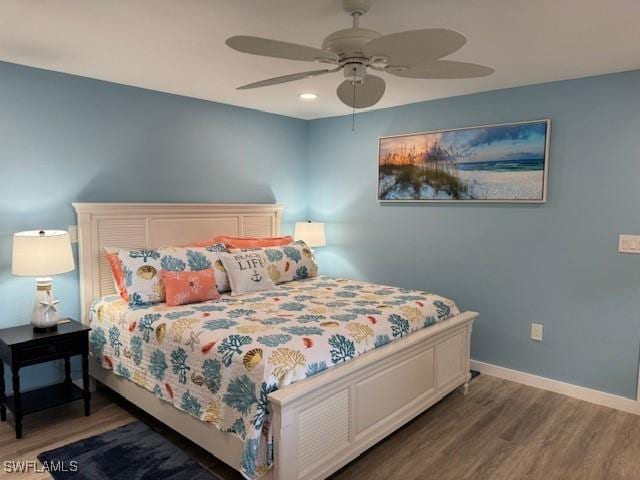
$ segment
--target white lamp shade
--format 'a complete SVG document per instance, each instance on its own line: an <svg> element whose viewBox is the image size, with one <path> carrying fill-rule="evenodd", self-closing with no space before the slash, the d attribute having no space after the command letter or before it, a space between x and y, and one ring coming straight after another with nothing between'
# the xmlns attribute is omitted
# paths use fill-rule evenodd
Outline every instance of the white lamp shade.
<svg viewBox="0 0 640 480"><path fill-rule="evenodd" d="M12 274L21 276L44 277L64 273L74 270L75 266L68 231L49 230L45 231L26 231L13 234Z"/></svg>
<svg viewBox="0 0 640 480"><path fill-rule="evenodd" d="M325 228L324 223L312 222L297 222L295 225L295 229L294 236L295 240L302 240L310 247L322 247L326 245Z"/></svg>

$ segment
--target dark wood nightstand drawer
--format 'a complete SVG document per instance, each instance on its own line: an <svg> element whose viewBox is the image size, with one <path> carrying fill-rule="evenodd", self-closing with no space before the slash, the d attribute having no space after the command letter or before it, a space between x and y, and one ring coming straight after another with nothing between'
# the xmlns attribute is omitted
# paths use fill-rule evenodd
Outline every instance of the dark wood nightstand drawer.
<svg viewBox="0 0 640 480"><path fill-rule="evenodd" d="M58 358L69 355L74 355L82 353L82 343L79 339L75 338L61 339L54 342L50 342L43 344L27 345L19 347L18 355L22 363L26 362L31 363L37 363L50 358Z"/></svg>

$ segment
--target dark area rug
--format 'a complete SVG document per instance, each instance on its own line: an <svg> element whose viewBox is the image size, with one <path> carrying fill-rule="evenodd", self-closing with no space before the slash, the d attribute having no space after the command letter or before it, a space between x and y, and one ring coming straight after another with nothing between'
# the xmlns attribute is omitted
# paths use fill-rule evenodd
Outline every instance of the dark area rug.
<svg viewBox="0 0 640 480"><path fill-rule="evenodd" d="M84 480L222 480L218 476L208 471L171 442L141 422L133 422L120 428L42 453L38 457L55 480L64 480L69 479Z"/></svg>

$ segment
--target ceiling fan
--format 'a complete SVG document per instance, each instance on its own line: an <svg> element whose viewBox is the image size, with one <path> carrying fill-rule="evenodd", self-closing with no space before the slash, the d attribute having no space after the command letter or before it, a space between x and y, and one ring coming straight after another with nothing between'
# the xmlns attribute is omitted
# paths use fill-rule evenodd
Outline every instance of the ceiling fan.
<svg viewBox="0 0 640 480"><path fill-rule="evenodd" d="M337 95L343 103L355 109L373 106L383 97L386 82L381 77L367 73L368 69L379 71L406 78L431 79L461 79L487 76L495 72L492 68L475 64L441 59L460 49L466 42L466 36L453 30L437 28L407 31L384 35L370 29L360 28L359 20L370 8L370 0L342 0L343 9L354 18L352 28L340 30L331 34L323 41L321 49L287 42L252 36L232 36L225 41L228 46L240 52L283 59L325 63L334 67L285 75L240 86L239 90L269 86L327 74L343 70L345 79L337 88Z"/></svg>

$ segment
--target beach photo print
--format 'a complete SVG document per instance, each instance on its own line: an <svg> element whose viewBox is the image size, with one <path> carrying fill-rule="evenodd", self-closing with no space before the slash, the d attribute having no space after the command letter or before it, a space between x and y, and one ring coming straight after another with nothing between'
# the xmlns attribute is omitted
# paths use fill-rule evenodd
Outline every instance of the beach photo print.
<svg viewBox="0 0 640 480"><path fill-rule="evenodd" d="M546 201L550 120L542 120L507 124L492 125L385 137L379 138L378 200L383 201L428 202L443 201L518 202L541 203Z"/></svg>

